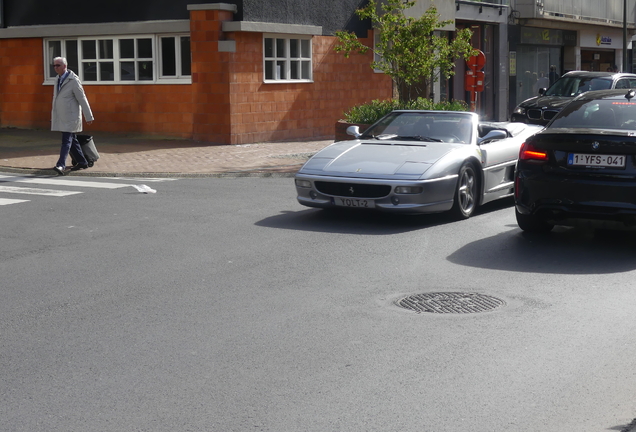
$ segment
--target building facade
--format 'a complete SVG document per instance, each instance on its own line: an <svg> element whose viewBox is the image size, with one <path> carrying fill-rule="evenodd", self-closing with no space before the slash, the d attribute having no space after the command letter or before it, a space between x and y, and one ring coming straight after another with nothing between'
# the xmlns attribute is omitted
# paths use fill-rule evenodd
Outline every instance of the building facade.
<svg viewBox="0 0 636 432"><path fill-rule="evenodd" d="M372 24L358 20L355 10L365 4L360 0L229 0L223 3L205 3L201 0L141 0L132 3L119 0L88 3L37 1L37 5L19 0L0 0L0 127L49 128L54 72L51 66L54 56L65 56L71 69L80 76L97 119L88 130L179 137L220 144L333 138L336 122L350 107L376 99L387 99L394 95L390 78L371 69L372 53L347 57L334 51L336 30L352 30L370 47L375 39ZM488 120L506 121L515 106L568 70L605 70L609 68L631 71L636 0L591 3L586 0L493 0L486 2L467 0L418 0L410 12L416 16L435 4L443 20L453 20L453 24L440 30L452 38L454 30L467 27L474 31L472 45L486 54L484 90L477 95L476 111ZM457 61L453 78L436 83L433 94L436 99L471 101L471 94L465 89L466 62ZM628 60L624 65L623 50L627 48Z"/></svg>
<svg viewBox="0 0 636 432"><path fill-rule="evenodd" d="M619 0L596 2L584 0L511 0L509 20L509 109L512 110L520 102L536 95L539 88L546 87L562 74L571 70L600 71L613 70L633 72L632 38L635 32L636 0Z"/></svg>
<svg viewBox="0 0 636 432"><path fill-rule="evenodd" d="M80 6L73 2L40 2L36 8L19 0L4 0L0 32L0 59L4 72L0 77L0 127L49 128L52 88L55 78L51 65L55 56L67 57L70 68L80 76L96 117L89 130L172 136L223 144L333 137L335 123L346 109L357 104L393 96L389 77L371 70L372 54L348 59L334 51L336 29L354 30L367 44L372 44L370 24L358 21L354 12L359 5L359 0L333 0L290 2L282 0L240 0L224 3L198 3L194 0L182 1L97 2Z"/></svg>

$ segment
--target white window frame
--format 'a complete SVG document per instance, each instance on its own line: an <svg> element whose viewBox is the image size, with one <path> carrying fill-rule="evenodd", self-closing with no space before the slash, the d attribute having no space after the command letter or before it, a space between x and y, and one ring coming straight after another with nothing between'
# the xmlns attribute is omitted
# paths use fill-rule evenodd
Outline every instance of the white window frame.
<svg viewBox="0 0 636 432"><path fill-rule="evenodd" d="M180 35L170 34L157 35L157 45L158 57L157 72L159 79L190 79L191 75L183 75L183 64L181 61L182 55L181 42L182 38L186 37L190 38L190 35L178 34ZM161 44L163 38L174 38L175 46L176 75L165 75L162 73L163 57L163 52L161 51L162 43ZM189 53L189 54L191 58L191 53ZM190 66L192 63L190 60Z"/></svg>
<svg viewBox="0 0 636 432"><path fill-rule="evenodd" d="M379 62L382 58L383 57L376 53L376 46L380 39L380 32L378 29L374 29L373 32L373 52L374 60L375 62ZM383 73L383 71L379 69L375 68L374 67L374 72L377 73Z"/></svg>
<svg viewBox="0 0 636 432"><path fill-rule="evenodd" d="M169 34L147 34L106 36L87 36L70 38L66 37L60 38L47 38L43 40L44 48L44 84L51 84L55 83L55 75L52 75L50 67L53 59L52 54L49 50L49 42L59 42L61 46L61 57L69 57L66 51L66 41L73 41L77 42L77 70L73 70L80 78L83 85L127 85L160 84L191 84L191 75L182 74L181 53L181 41L183 37L191 37L186 33L171 33ZM161 40L165 37L175 37L175 58L177 70L177 75L167 76L161 76ZM113 59L100 59L99 44L97 44L97 59L85 59L82 50L82 41L101 41L105 40L113 40ZM96 81L87 80L84 74L82 64L95 62L98 66L101 62L110 62L113 61L114 75L113 80L100 80L100 71L98 67ZM135 47L135 58L121 58L120 47L120 40L133 39ZM135 80L122 80L120 75L121 71L121 63L135 62ZM139 57L137 50L137 43L138 39L151 39L151 57ZM139 80L139 65L144 62L152 62L152 79Z"/></svg>
<svg viewBox="0 0 636 432"><path fill-rule="evenodd" d="M269 34L263 34L263 83L281 83L290 82L297 83L302 82L309 83L313 82L313 37L309 35ZM291 57L291 40L298 41L298 56ZM293 65L297 65L300 78L291 78L291 74ZM273 55L269 56L266 48L268 39L272 39ZM284 45L284 53L278 52L277 45L277 41L282 41ZM308 53L303 51L303 41L308 41ZM307 73L303 78L303 67L308 67ZM285 77L280 77L284 66ZM268 73L273 66L272 74L268 78Z"/></svg>

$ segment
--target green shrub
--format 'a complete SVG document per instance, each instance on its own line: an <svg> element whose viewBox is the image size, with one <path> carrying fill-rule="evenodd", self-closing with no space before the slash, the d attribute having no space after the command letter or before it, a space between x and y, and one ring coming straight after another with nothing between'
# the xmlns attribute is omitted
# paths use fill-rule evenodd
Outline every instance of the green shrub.
<svg viewBox="0 0 636 432"><path fill-rule="evenodd" d="M429 99L421 98L401 103L399 100L374 100L369 103L352 107L348 111L344 112L344 120L349 123L362 124L370 124L374 123L385 115L394 110L406 109L409 110L432 110L455 111L468 111L468 104L463 101L442 101L435 103Z"/></svg>

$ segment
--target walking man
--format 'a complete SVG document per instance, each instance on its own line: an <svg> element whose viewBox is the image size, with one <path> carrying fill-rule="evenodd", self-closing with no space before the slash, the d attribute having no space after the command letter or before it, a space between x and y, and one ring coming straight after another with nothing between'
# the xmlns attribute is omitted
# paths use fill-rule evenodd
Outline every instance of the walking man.
<svg viewBox="0 0 636 432"><path fill-rule="evenodd" d="M94 118L79 78L75 73L67 68L67 59L63 57L56 57L53 61L53 65L58 76L54 88L52 111L52 124L51 131L62 131L62 141L60 157L54 169L60 176L65 174L67 156L71 151L77 164L74 169L88 169L88 163L83 153L79 142L75 134L82 131L82 111L86 120L87 124L91 124Z"/></svg>

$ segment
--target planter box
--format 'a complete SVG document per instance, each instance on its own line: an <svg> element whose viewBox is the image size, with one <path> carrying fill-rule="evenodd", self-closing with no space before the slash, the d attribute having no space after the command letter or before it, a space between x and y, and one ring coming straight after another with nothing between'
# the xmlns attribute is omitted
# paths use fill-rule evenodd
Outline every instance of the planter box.
<svg viewBox="0 0 636 432"><path fill-rule="evenodd" d="M335 126L335 141L340 141L351 140L356 139L352 136L347 134L346 131L349 126L359 126L361 132L365 131L370 125L368 124L357 124L349 123L342 121L338 121Z"/></svg>

